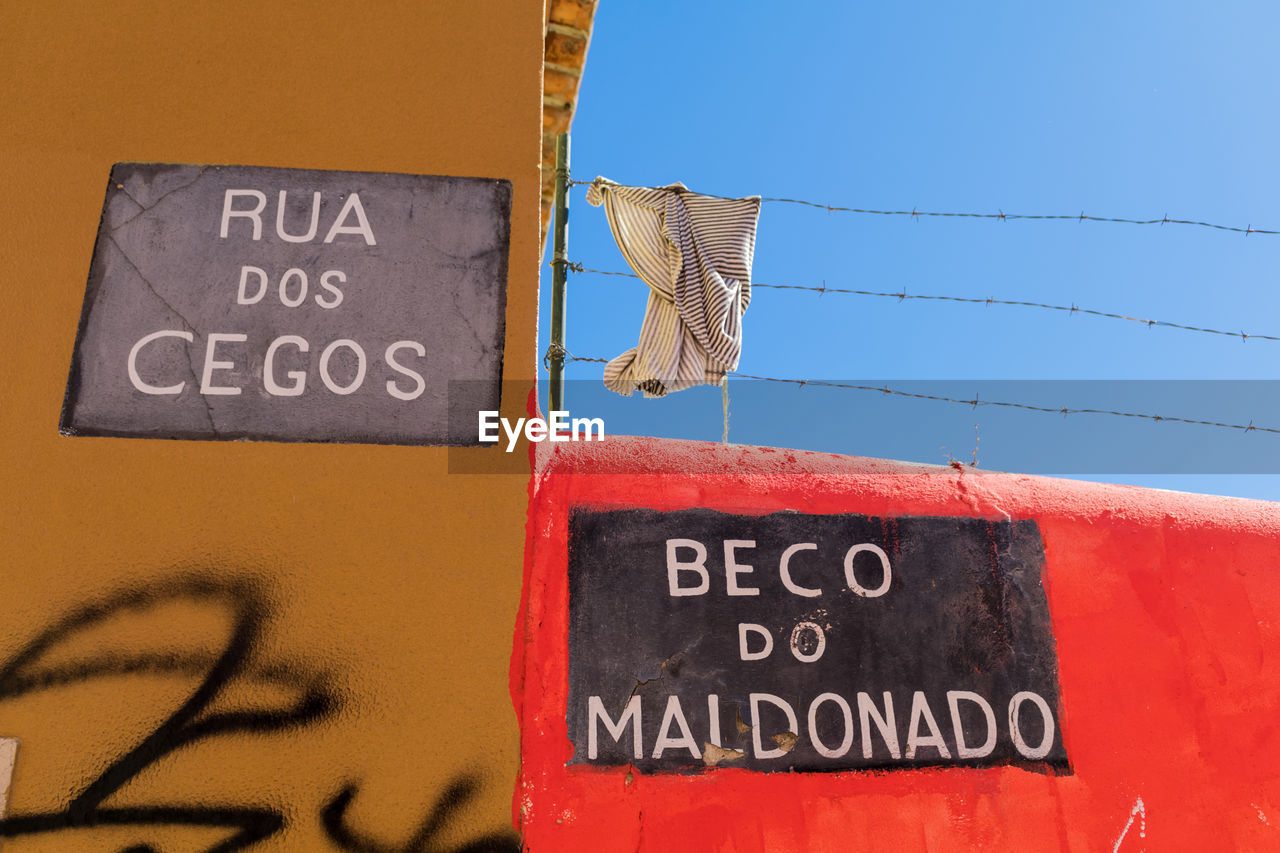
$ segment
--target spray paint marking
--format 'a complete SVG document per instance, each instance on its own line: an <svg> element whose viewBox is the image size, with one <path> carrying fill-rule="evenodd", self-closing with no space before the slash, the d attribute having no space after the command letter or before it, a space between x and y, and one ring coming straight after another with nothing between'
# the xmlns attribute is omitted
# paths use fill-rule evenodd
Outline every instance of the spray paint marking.
<svg viewBox="0 0 1280 853"><path fill-rule="evenodd" d="M0 660L0 703L54 688L65 689L97 679L142 674L200 679L193 693L151 733L112 763L57 811L4 815L3 805L18 741L0 738L0 840L73 831L77 837L98 827L127 828L142 833L154 828L220 829L234 832L205 849L205 853L234 853L277 841L287 826L287 812L276 803L225 805L199 801L103 805L119 791L127 790L136 777L173 755L228 733L260 735L297 730L332 717L339 709L340 695L326 672L312 669L304 662L284 663L259 660L260 642L272 612L270 602L256 583L246 578L191 575L120 591L73 610L51 624L8 660ZM518 853L522 845L510 831L491 833L453 847L445 847L439 839L479 792L479 779L465 774L454 777L409 839L401 844L387 843L351 825L346 812L360 789L350 780L325 805L320 816L331 846L346 853ZM68 661L60 654L71 643L94 628L134 617L172 602L190 602L227 616L231 633L220 650L177 648L160 652L105 648L85 658ZM216 711L221 695L244 682L278 687L293 695L292 705ZM125 848L132 853L158 853L158 843L144 842Z"/></svg>
<svg viewBox="0 0 1280 853"><path fill-rule="evenodd" d="M1145 839L1146 821L1145 807L1141 797L1138 797L1130 814L1129 819L1117 840L1113 848L1113 853L1119 853L1121 845L1134 823L1136 818L1139 822L1139 838Z"/></svg>

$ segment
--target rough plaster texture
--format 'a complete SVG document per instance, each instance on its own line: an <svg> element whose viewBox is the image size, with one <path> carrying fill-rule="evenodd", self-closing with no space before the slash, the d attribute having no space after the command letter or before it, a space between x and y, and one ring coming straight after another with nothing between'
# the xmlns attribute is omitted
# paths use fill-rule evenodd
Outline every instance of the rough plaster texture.
<svg viewBox="0 0 1280 853"><path fill-rule="evenodd" d="M527 537L525 594L512 671L512 691L521 717L523 766L517 801L531 849L567 851L664 851L1031 850L1274 849L1280 842L1280 744L1274 711L1280 704L1280 507L1272 503L1212 497L794 451L649 439L611 438L602 444L540 446ZM684 775L654 775L636 769L569 765L573 748L566 731L568 606L566 575L569 508L576 506L670 510L706 507L747 515L786 511L1034 520L1044 539L1046 592L1059 658L1063 729L1072 775L1047 775L1016 768L935 768L910 771L758 774L724 765Z"/></svg>
<svg viewBox="0 0 1280 853"><path fill-rule="evenodd" d="M535 370L539 91L542 55L543 4L516 0L478 5L391 1L362 7L231 2L191 6L160 2L32 4L11 10L0 33L5 112L0 173L9 199L0 211L0 266L4 273L1 331L9 361L0 376L0 423L4 492L0 499L5 591L0 598L0 735L21 738L5 833L23 816L63 815L93 781L145 743L176 748L147 762L97 808L179 807L165 824L52 829L0 839L6 853L209 849L239 830L183 823L215 810L247 809L284 827L242 849L265 851L454 848L502 832L509 850L519 737L507 683L527 498L525 477L448 476L446 449L391 446L66 438L56 431L107 176L114 162L242 163L292 168L476 176L512 181L512 205L504 379L531 388ZM231 728L185 742L172 727L158 733L207 684L215 696L186 726L212 716ZM412 840L440 803L451 803L426 843ZM523 412L521 393L508 415Z"/></svg>

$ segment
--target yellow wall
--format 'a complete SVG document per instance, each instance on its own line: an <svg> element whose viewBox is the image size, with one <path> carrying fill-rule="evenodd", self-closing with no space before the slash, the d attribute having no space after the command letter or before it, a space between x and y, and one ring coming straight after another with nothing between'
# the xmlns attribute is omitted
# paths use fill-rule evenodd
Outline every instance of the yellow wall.
<svg viewBox="0 0 1280 853"><path fill-rule="evenodd" d="M98 808L181 806L157 827L65 829L0 841L5 851L118 850L145 843L166 850L206 849L234 833L181 825L212 808L281 812L288 825L253 850L344 850L323 827L322 811L348 783L359 784L344 825L390 847L404 846L454 778L473 773L480 782L473 798L461 797L439 839L452 845L509 828L519 743L506 681L520 587L527 479L510 475L448 475L444 448L63 438L56 427L107 176L115 161L217 163L507 178L514 183L504 379L532 381L535 365L539 127L543 9L540 0L367 4L218 2L192 12L184 2L32 3L12 6L0 31L0 174L6 198L0 208L0 334L6 364L0 374L0 452L4 453L0 611L0 735L20 738L8 817L64 813L91 782L170 719L214 669L236 623L261 629L243 662L226 656L226 682L193 721L239 710L284 713L312 695L300 720L282 730L265 721L206 737L121 774L127 781ZM48 629L51 642L21 662L12 658ZM522 411L525 399L508 385L503 409ZM86 605L79 631L58 621Z"/></svg>

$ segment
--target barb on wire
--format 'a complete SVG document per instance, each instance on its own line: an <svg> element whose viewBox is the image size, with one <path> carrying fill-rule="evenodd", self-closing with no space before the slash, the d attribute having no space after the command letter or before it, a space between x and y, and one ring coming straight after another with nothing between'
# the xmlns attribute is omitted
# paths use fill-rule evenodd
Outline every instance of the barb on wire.
<svg viewBox="0 0 1280 853"><path fill-rule="evenodd" d="M1089 215L1082 211L1078 214L1020 214L1006 213L999 209L996 213L930 211L857 208L783 197L762 197L762 202L794 204L832 212L845 212L857 214L888 216L905 216L917 220L921 217L987 219L1004 221L1019 220L1094 222L1141 225L1160 225L1171 224L1191 226L1244 234L1279 235L1280 231L1265 229L1253 229L1250 223L1244 227L1229 226L1197 220L1172 218L1166 214L1157 219L1143 219ZM570 180L571 186L590 185L592 181ZM706 193L698 193L716 198L734 198Z"/></svg>
<svg viewBox="0 0 1280 853"><path fill-rule="evenodd" d="M894 396L977 407L1000 407L1048 414L1069 415L1088 414L1114 416L1162 422L1171 422L1236 430L1246 432L1260 432L1280 434L1280 428L1275 428L1255 425L1252 420L1246 425L1163 415L1088 408L1048 407L1025 403L979 399L976 393L972 399L966 399L904 391L892 388L887 385L880 386L834 382L814 379L795 379L757 376L733 371L729 375L736 378L796 385L802 387L807 385L878 393ZM572 361L607 363L605 359L578 357L569 354L568 359Z"/></svg>
<svg viewBox="0 0 1280 853"><path fill-rule="evenodd" d="M543 357L543 365L549 372L551 368L551 360L556 357L562 358L565 362L574 361L598 361L602 363L608 363L607 360L575 357L568 349L557 343L550 343Z"/></svg>
<svg viewBox="0 0 1280 853"><path fill-rule="evenodd" d="M815 292L820 294L837 293L862 296L891 298L901 302L908 300L923 300L982 305L1001 305L1034 308L1120 320L1142 324L1148 328L1156 326L1236 338L1244 342L1253 339L1280 341L1280 336L1242 331L1231 331L1158 320L1140 318L1122 314L1081 307L1073 304L1069 306L1030 301L942 295L910 294L905 289L895 292L875 291L830 287L824 282L821 287L753 282L751 287ZM575 263L569 263L568 268L579 273L620 276L638 278L634 273L614 272L591 269Z"/></svg>

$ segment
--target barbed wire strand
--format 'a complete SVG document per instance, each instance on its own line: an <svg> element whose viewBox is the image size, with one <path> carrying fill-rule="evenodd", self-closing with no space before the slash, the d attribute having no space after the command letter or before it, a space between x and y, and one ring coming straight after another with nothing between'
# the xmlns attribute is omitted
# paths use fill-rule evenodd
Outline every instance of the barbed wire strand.
<svg viewBox="0 0 1280 853"><path fill-rule="evenodd" d="M1122 314L1080 307L1073 304L1069 306L1019 300L920 294L908 293L905 289L899 292L859 290L826 286L825 282L821 287L753 282L751 287L815 292L820 294L833 293L897 299L898 301L923 300L982 305L998 305L1034 308L1134 322L1149 327L1162 327L1236 338L1244 342L1250 339L1280 341L1280 336L1240 331L1230 331L1189 325L1167 321L1145 319ZM566 267L574 272L579 273L639 278L636 274L592 269L570 261Z"/></svg>
<svg viewBox="0 0 1280 853"><path fill-rule="evenodd" d="M1050 407L1024 403L978 399L977 395L971 399L965 399L903 391L884 386L842 383L811 379L793 379L758 376L731 371L730 377L760 381L789 384L803 387L807 385L879 393L894 396L977 407L984 406L1007 408L1064 416L1082 414L1108 415L1161 422L1171 422L1243 431L1280 434L1280 429L1256 425L1251 421L1246 425L1171 416L1088 408ZM565 361L608 364L609 360L600 358L578 357L564 349Z"/></svg>
<svg viewBox="0 0 1280 853"><path fill-rule="evenodd" d="M1009 221L1014 220L1026 220L1091 222L1114 223L1140 225L1161 225L1170 224L1192 226L1244 234L1279 235L1280 231L1265 229L1253 229L1251 224L1243 228L1195 220L1171 218L1166 214L1158 219L1140 219L1089 215L1083 212L1077 215L1067 214L1006 214L1001 210L994 213L922 211L914 208L910 210L885 210L849 207L805 200L777 197L762 197L762 202L794 204L832 212L888 216L964 218ZM571 186L590 185L593 181L569 180ZM735 197L703 193L697 194L731 200Z"/></svg>

